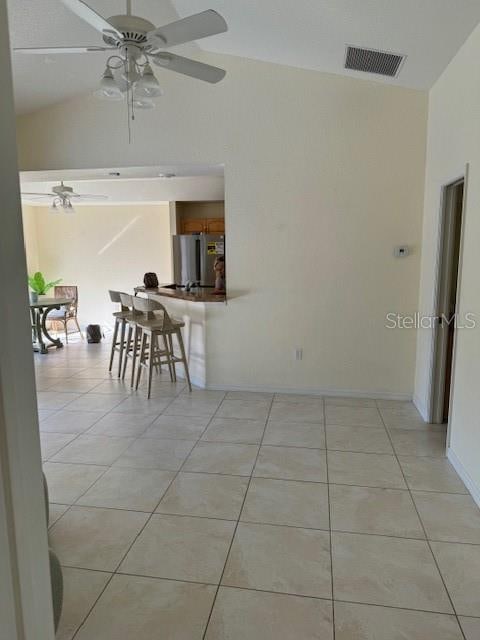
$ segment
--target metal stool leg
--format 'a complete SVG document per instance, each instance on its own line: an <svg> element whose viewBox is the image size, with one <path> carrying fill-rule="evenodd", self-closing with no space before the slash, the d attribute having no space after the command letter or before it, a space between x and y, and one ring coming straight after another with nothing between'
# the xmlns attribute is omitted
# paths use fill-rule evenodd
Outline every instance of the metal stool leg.
<svg viewBox="0 0 480 640"><path fill-rule="evenodd" d="M174 362L172 358L172 353L171 353L167 334L162 333L163 342L164 344L165 354L169 371L171 381L174 382Z"/></svg>
<svg viewBox="0 0 480 640"><path fill-rule="evenodd" d="M129 323L128 328L125 351L124 353L124 357L122 374L121 379L123 380L125 379L127 364L130 352L132 348L132 338L133 328Z"/></svg>
<svg viewBox="0 0 480 640"><path fill-rule="evenodd" d="M147 399L150 399L151 395L151 387L152 381L153 367L155 356L155 339L153 333L150 333L148 360L148 378L147 395Z"/></svg>
<svg viewBox="0 0 480 640"><path fill-rule="evenodd" d="M142 367L145 361L145 354L147 335L143 331L141 339L141 345L138 365L137 369L137 373L136 384L135 388L137 391L139 386L141 375Z"/></svg>
<svg viewBox="0 0 480 640"><path fill-rule="evenodd" d="M125 343L125 336L126 322L123 318L121 321L120 343L119 348L119 357L118 376L120 379L122 369L124 349Z"/></svg>
<svg viewBox="0 0 480 640"><path fill-rule="evenodd" d="M112 371L114 356L116 345L118 333L119 320L117 317L115 320L114 334L113 335L111 351L109 367L109 372L111 372Z"/></svg>
<svg viewBox="0 0 480 640"><path fill-rule="evenodd" d="M134 330L133 345L132 365L131 380L131 388L135 387L134 386L135 378L135 373L137 362L137 355L139 351L141 344L142 334L142 330L136 325Z"/></svg>

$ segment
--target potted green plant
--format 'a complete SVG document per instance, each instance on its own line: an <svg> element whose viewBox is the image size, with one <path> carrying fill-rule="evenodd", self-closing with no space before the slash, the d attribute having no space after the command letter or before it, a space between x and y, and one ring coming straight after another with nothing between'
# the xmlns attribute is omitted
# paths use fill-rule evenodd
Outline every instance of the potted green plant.
<svg viewBox="0 0 480 640"><path fill-rule="evenodd" d="M32 276L28 276L28 282L31 289L30 296L30 300L32 304L38 302L39 296L45 296L51 289L62 281L62 279L50 282L46 282L45 278L41 272L37 272Z"/></svg>

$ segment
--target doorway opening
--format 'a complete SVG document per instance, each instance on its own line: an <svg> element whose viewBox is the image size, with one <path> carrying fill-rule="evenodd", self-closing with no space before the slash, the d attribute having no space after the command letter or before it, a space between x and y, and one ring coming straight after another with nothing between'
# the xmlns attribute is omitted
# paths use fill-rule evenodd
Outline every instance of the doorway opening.
<svg viewBox="0 0 480 640"><path fill-rule="evenodd" d="M442 201L439 256L437 270L437 281L434 338L434 347L430 414L432 423L439 424L448 423L449 417L455 338L455 333L457 329L457 298L461 249L462 228L465 194L465 176L443 187Z"/></svg>

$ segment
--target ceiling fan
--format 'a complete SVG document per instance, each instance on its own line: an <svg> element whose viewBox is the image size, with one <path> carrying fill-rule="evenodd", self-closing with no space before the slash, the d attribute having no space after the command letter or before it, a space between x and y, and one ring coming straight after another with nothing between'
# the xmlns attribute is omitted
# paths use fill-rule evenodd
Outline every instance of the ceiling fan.
<svg viewBox="0 0 480 640"><path fill-rule="evenodd" d="M222 80L226 74L225 70L166 51L172 47L227 31L228 27L223 17L214 10L207 10L158 28L146 19L131 14L131 0L126 0L126 14L113 16L106 19L97 13L82 0L62 0L63 4L79 17L96 29L102 35L104 46L21 48L15 48L14 51L25 54L40 54L44 55L114 51L107 61L105 70L101 79L99 91L95 92L98 97L109 100L123 100L126 96L132 116L135 108L149 109L155 106L152 98L159 97L163 93L153 73L150 63L171 71L214 84Z"/></svg>
<svg viewBox="0 0 480 640"><path fill-rule="evenodd" d="M43 192L22 192L21 195L34 199L49 199L53 198L50 208L51 212L60 212L61 209L66 213L76 213L72 203L72 199L77 200L103 200L108 198L108 196L102 195L78 194L74 192L73 188L66 185L61 180L61 184L52 187L52 192L48 193Z"/></svg>

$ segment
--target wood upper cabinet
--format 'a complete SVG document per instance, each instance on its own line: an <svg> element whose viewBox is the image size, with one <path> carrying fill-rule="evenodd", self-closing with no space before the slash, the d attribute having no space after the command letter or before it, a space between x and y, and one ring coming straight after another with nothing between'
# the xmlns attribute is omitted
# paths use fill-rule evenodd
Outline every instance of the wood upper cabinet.
<svg viewBox="0 0 480 640"><path fill-rule="evenodd" d="M207 226L207 233L212 234L225 234L225 222L224 218L213 218L206 220Z"/></svg>
<svg viewBox="0 0 480 640"><path fill-rule="evenodd" d="M181 229L182 234L206 233L211 234L225 234L225 223L224 218L182 218Z"/></svg>
<svg viewBox="0 0 480 640"><path fill-rule="evenodd" d="M206 220L200 219L190 218L192 219L182 219L182 234L204 233L205 221Z"/></svg>

